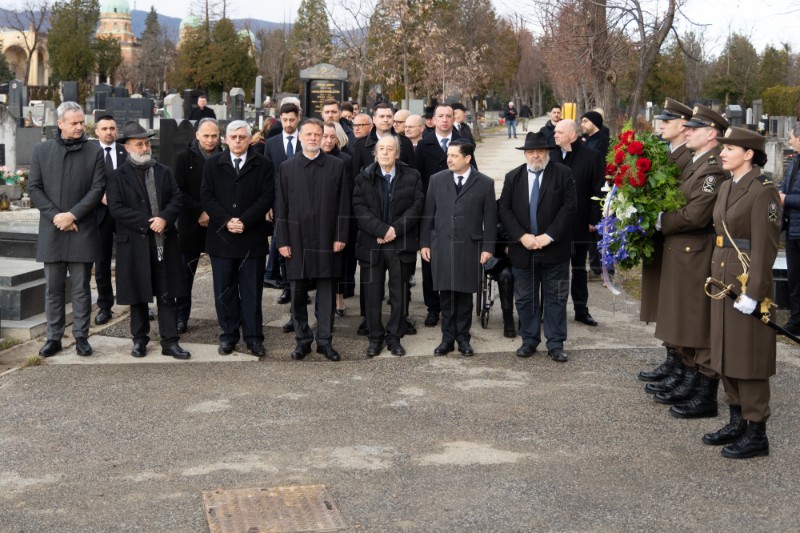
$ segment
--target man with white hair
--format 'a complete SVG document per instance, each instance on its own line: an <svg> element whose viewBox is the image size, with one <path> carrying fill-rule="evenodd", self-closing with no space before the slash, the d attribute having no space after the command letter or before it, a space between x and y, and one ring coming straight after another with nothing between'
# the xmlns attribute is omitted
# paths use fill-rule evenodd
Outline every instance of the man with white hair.
<svg viewBox="0 0 800 533"><path fill-rule="evenodd" d="M240 331L250 353L258 358L265 355L262 312L263 281L268 244L269 226L266 215L273 205L275 193L274 168L271 161L250 146L251 132L246 121L236 120L228 125L226 131L227 148L223 152L209 157L205 165L201 194L202 204L209 217L209 230L206 235L206 248L211 260L217 319L222 330L218 354L225 355L232 353L240 337Z"/></svg>
<svg viewBox="0 0 800 533"><path fill-rule="evenodd" d="M57 108L58 136L34 147L29 176L29 191L31 199L40 212L37 253L36 261L44 263L47 330L47 340L38 353L46 358L62 351L61 341L65 328L65 299L66 279L69 272L72 287L73 327L77 354L83 356L91 355L92 349L88 342L91 303L90 280L92 264L102 258L100 235L96 218L96 210L102 199L106 181L103 153L98 144L88 143L84 131L84 112L78 103L66 101Z"/></svg>

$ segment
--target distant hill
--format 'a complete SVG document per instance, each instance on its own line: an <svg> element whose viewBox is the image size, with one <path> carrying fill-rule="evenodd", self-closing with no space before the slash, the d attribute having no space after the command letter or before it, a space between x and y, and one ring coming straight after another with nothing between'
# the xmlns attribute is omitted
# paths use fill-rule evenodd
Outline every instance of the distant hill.
<svg viewBox="0 0 800 533"><path fill-rule="evenodd" d="M261 29L270 30L284 27L284 23L279 23L250 18L244 18L242 19L232 19L234 26L239 29L247 27L256 34ZM175 17L170 17L159 13L159 22L166 31L171 40L176 41L178 37L180 24L182 19ZM140 37L145 27L145 20L149 11L139 10L133 10L131 13L132 30L137 37ZM5 27L10 27L9 10L0 7L0 28ZM44 31L49 30L49 23L45 23ZM291 29L291 24L286 24L287 28Z"/></svg>

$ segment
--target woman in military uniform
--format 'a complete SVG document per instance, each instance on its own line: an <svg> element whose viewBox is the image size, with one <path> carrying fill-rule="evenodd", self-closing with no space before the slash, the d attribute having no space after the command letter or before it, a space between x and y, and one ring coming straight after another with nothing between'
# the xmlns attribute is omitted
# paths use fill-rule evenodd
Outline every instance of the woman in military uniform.
<svg viewBox="0 0 800 533"><path fill-rule="evenodd" d="M721 374L730 410L730 422L719 430L703 436L703 442L712 445L725 445L721 454L732 459L769 455L769 443L766 434L766 421L770 415L769 401L770 393L769 377L776 373L776 340L774 331L749 314L766 299L773 298L772 267L777 254L781 219L779 194L774 184L761 174L761 167L766 163L765 142L761 134L740 128L729 128L721 141L724 145L721 156L723 169L731 172L732 179L722 184L713 213L713 219L717 237L712 258L712 277L728 285L732 284L741 295L735 302L729 298L713 299L711 313L711 357L713 370ZM745 270L739 253L749 256L746 283L738 278Z"/></svg>

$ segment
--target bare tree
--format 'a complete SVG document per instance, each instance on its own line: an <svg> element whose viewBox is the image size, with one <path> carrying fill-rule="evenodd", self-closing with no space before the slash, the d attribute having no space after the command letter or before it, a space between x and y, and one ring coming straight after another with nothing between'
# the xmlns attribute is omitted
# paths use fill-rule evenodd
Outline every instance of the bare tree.
<svg viewBox="0 0 800 533"><path fill-rule="evenodd" d="M283 86L285 81L288 68L287 60L288 58L288 32L283 28L278 28L267 31L261 29L257 34L257 39L259 43L259 71L270 81L274 95L283 92Z"/></svg>
<svg viewBox="0 0 800 533"><path fill-rule="evenodd" d="M370 69L369 48L372 27L370 21L375 11L376 0L336 0L331 2L326 2L325 8L334 31L336 52L335 59L349 66L354 66L357 73L358 87L356 101L360 104L364 103L364 89L368 70Z"/></svg>
<svg viewBox="0 0 800 533"><path fill-rule="evenodd" d="M6 10L8 26L20 34L20 41L26 52L26 59L24 80L27 84L30 75L31 63L35 53L42 47L46 34L42 30L50 14L50 0L25 0L20 10Z"/></svg>

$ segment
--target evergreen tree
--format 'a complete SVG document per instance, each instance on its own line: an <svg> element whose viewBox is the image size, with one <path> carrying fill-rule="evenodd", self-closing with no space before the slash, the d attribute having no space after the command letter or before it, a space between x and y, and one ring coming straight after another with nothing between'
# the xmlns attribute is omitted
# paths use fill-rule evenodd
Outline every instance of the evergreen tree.
<svg viewBox="0 0 800 533"><path fill-rule="evenodd" d="M213 91L219 93L232 87L242 87L245 91L247 99L251 95L255 77L258 73L253 54L254 47L249 37L245 37L237 33L230 19L222 18L214 24L211 35L211 45L209 51L211 59L209 65L212 73L210 86Z"/></svg>
<svg viewBox="0 0 800 533"><path fill-rule="evenodd" d="M139 62L139 70L140 80L145 89L149 89L158 93L163 90L167 69L172 57L171 50L175 47L167 38L158 20L158 14L153 6L145 19L145 28L140 39L141 51Z"/></svg>
<svg viewBox="0 0 800 533"><path fill-rule="evenodd" d="M4 54L0 53L0 81L5 82L10 80L15 76L11 71L6 58Z"/></svg>
<svg viewBox="0 0 800 533"><path fill-rule="evenodd" d="M99 19L99 5L98 0L65 0L53 4L47 41L48 54L50 58L51 76L54 81L61 81L72 80L87 82L95 68L96 60L95 49L93 45L96 27Z"/></svg>
<svg viewBox="0 0 800 533"><path fill-rule="evenodd" d="M298 12L297 18L292 31L292 56L296 59L298 68L303 69L318 63L330 61L332 53L332 40L324 0L302 0Z"/></svg>
<svg viewBox="0 0 800 533"><path fill-rule="evenodd" d="M111 37L97 38L93 46L96 61L96 67L100 81L107 82L122 63L122 58L118 39Z"/></svg>

